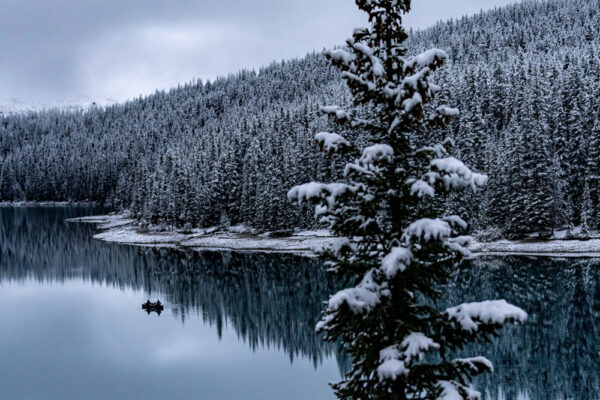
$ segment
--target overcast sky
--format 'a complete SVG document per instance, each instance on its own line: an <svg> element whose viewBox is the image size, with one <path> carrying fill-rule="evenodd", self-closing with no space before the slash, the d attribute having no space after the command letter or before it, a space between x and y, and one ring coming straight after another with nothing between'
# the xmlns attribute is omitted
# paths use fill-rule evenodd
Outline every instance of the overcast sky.
<svg viewBox="0 0 600 400"><path fill-rule="evenodd" d="M353 27L365 25L365 16L357 10L352 0L0 0L0 100L13 99L51 105L55 103L76 102L83 98L123 100L189 81L194 78L210 79L246 68L257 68L272 61L301 56L312 50L341 44L350 34ZM454 18L514 2L514 0L414 0L412 13L405 22L416 29L426 27L441 19Z"/></svg>

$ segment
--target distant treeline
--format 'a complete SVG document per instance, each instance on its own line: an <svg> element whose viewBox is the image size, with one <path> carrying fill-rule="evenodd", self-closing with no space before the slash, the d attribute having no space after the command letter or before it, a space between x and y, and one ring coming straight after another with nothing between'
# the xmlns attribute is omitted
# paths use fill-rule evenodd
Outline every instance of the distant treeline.
<svg viewBox="0 0 600 400"><path fill-rule="evenodd" d="M140 219L155 224L199 226L242 223L266 230L315 224L311 211L288 204L285 193L293 185L312 180L327 181L341 178L335 174L340 160L320 157L313 140L315 132L337 130L317 111L323 104L348 104L350 98L337 73L320 54L312 54L302 59L273 64L256 72L247 71L208 83L197 82L122 104L76 112L51 111L0 117L0 200L92 200L132 211ZM411 52L438 46L449 53L451 61L435 78L444 88L440 100L462 110L448 131L429 134L453 137L458 155L473 168L490 174L489 188L481 194L449 199L445 207L466 217L474 229L494 231L511 237L578 225L597 229L600 216L600 125L598 116L600 97L600 2L596 0L550 0L525 2L450 22L440 23L427 30L412 33Z"/></svg>

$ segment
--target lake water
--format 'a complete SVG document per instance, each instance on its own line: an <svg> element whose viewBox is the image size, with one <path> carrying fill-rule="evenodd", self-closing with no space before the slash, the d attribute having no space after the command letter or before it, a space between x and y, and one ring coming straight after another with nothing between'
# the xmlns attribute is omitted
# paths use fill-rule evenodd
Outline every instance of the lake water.
<svg viewBox="0 0 600 400"><path fill-rule="evenodd" d="M313 333L322 302L336 287L317 260L272 254L198 253L107 244L91 240L94 229L90 225L63 222L65 218L93 214L98 211L87 207L0 207L0 399L287 399L334 399L327 382L338 380L351 361ZM464 355L485 355L495 362L496 373L479 378L475 386L486 393L486 399L600 399L600 261L579 259L509 258L476 259L459 267L448 289L448 304L475 300L505 298L528 311L530 318L526 325L507 328L494 345L473 345ZM147 298L160 298L165 304L164 313L147 315L140 307Z"/></svg>

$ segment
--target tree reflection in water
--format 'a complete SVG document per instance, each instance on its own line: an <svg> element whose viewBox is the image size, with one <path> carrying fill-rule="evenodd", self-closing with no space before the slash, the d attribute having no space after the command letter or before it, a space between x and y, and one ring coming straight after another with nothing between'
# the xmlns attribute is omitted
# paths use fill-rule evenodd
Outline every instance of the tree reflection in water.
<svg viewBox="0 0 600 400"><path fill-rule="evenodd" d="M222 252L182 252L171 250L112 245L90 240L94 230L90 225L64 223L65 218L90 214L97 210L81 207L0 207L0 281L32 279L43 281L60 282L71 279L81 279L116 287L141 289L148 295L166 296L172 313L183 322L192 313L198 315L220 334L225 326L233 327L240 338L253 349L263 346L278 348L288 354L291 360L298 356L309 357L316 366L328 355L336 355L341 371L347 371L349 360L314 334L314 326L319 317L323 302L337 287L316 259L270 254L245 254ZM465 349L465 355L484 355L495 362L496 372L481 377L476 383L488 399L598 399L600 391L600 260L521 257L485 258L468 261L458 267L446 291L446 305L502 297L528 311L530 317L525 325L507 328L493 346L483 345Z"/></svg>
<svg viewBox="0 0 600 400"><path fill-rule="evenodd" d="M600 399L600 342L599 338L600 320L600 259L566 259L539 257L519 257L485 258L481 257L465 263L458 268L449 289L449 303L457 303L467 300L480 300L488 298L503 298L525 309L529 315L527 323L521 326L508 327L495 342L494 346L484 345L474 346L464 353L487 355L495 364L495 373L481 376L476 384L485 392L487 399Z"/></svg>
<svg viewBox="0 0 600 400"><path fill-rule="evenodd" d="M324 342L313 332L324 301L336 289L331 278L322 267L317 259L287 255L253 253L249 254L224 252L184 252L167 249L113 245L89 240L94 231L92 226L79 223L65 223L63 219L93 213L90 208L22 207L14 208L0 207L0 280L21 280L30 278L42 281L62 282L74 278L87 280L119 288L143 289L149 297L164 296L169 304L170 311L184 322L188 314L195 313L216 329L220 337L225 325L233 327L241 340L245 341L252 349L262 346L278 348L288 354L291 361L298 356L309 357L316 367L328 355L336 355L341 371L347 370L348 359L337 352L334 345Z"/></svg>

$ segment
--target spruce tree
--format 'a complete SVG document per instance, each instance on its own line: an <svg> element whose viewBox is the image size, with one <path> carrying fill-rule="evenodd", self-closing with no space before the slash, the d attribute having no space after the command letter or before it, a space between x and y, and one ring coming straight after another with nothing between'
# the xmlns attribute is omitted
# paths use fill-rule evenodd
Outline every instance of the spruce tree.
<svg viewBox="0 0 600 400"><path fill-rule="evenodd" d="M600 209L600 122L598 114L594 114L595 121L588 139L587 154L586 182L589 188L591 205L591 214L594 219L590 228L596 229L598 225L597 221L600 216L599 207Z"/></svg>
<svg viewBox="0 0 600 400"><path fill-rule="evenodd" d="M483 357L453 359L450 354L475 340L490 340L507 321L524 322L526 313L502 300L463 304L440 311L435 305L441 296L440 286L446 282L452 267L467 253L465 238L456 235L467 225L459 216L439 216L434 206L444 192L466 188L475 189L486 184L486 176L473 172L460 161L448 155L444 144L423 143L429 131L445 123L459 111L442 105L434 108L431 103L439 88L431 80L432 73L448 58L444 51L433 49L413 57L407 57L404 43L408 36L402 25L402 18L411 8L411 0L356 0L357 7L369 14L370 27L355 30L345 49L330 50L326 54L339 69L353 96L355 108L348 110L335 106L323 107L323 111L332 115L338 122L359 131L371 143L360 151L339 134L320 132L315 137L320 147L329 153L339 151L357 155L357 159L345 166L345 181L326 184L313 182L293 187L288 194L290 200L317 202L316 214L339 238L336 244L322 253L330 269L354 285L337 293L330 298L317 330L324 332L326 340L339 341L353 359L352 369L342 381L333 385L338 397L345 399L478 399L480 394L467 385L474 375L493 370L491 362Z"/></svg>
<svg viewBox="0 0 600 400"><path fill-rule="evenodd" d="M593 226L592 215L592 204L590 192L590 188L587 182L584 185L581 209L581 235L584 237L589 237L590 231L590 227Z"/></svg>

